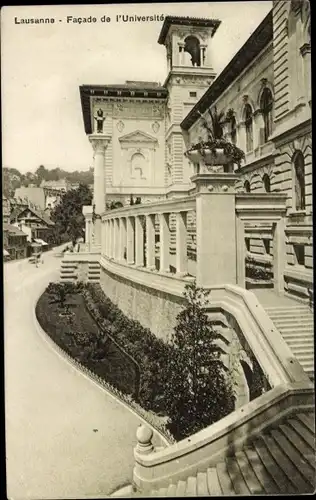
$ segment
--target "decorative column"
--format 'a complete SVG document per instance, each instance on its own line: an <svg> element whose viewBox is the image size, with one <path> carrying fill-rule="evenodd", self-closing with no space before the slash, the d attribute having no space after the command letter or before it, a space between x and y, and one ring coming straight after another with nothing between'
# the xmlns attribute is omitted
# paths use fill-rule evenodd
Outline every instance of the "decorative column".
<svg viewBox="0 0 316 500"><path fill-rule="evenodd" d="M278 222L273 225L273 233L274 237L273 242L273 264L274 286L274 291L281 296L284 292L284 275L286 259L286 252L285 229L285 221L283 216Z"/></svg>
<svg viewBox="0 0 316 500"><path fill-rule="evenodd" d="M245 237L244 222L241 218L236 215L236 248L237 256L236 254L237 268L237 284L243 288L245 288L245 264L246 266L245 260L246 256L245 247Z"/></svg>
<svg viewBox="0 0 316 500"><path fill-rule="evenodd" d="M94 183L93 206L94 204L96 218L95 223L95 243L100 246L101 243L101 225L100 216L105 212L106 208L105 176L105 151L111 139L110 135L98 134L89 135L89 139L92 145L94 152Z"/></svg>
<svg viewBox="0 0 316 500"><path fill-rule="evenodd" d="M176 215L176 272L178 276L185 276L188 272L187 243L187 212L177 212Z"/></svg>
<svg viewBox="0 0 316 500"><path fill-rule="evenodd" d="M183 66L185 61L184 60L184 43L179 43L179 66Z"/></svg>
<svg viewBox="0 0 316 500"><path fill-rule="evenodd" d="M142 224L141 216L136 216L135 219L135 251L136 255L135 264L142 267L144 266L144 232Z"/></svg>
<svg viewBox="0 0 316 500"><path fill-rule="evenodd" d="M128 217L126 218L127 230L127 264L131 265L135 263L135 250L134 252L135 246L135 239L134 218L132 217Z"/></svg>
<svg viewBox="0 0 316 500"><path fill-rule="evenodd" d="M147 215L146 216L146 266L147 268L152 270L156 268L155 263L155 215L151 214Z"/></svg>
<svg viewBox="0 0 316 500"><path fill-rule="evenodd" d="M169 265L170 265L169 261L170 243L169 217L169 213L164 213L160 214L159 213L160 229L160 271L163 272L169 273L170 269Z"/></svg>
<svg viewBox="0 0 316 500"><path fill-rule="evenodd" d="M236 284L237 279L236 262L235 191L234 186L237 179L236 174L220 173L206 173L193 176L192 181L196 186L196 244L197 248L196 281L198 286L205 287L220 284Z"/></svg>
<svg viewBox="0 0 316 500"><path fill-rule="evenodd" d="M200 48L200 63L201 67L205 66L206 64L206 45L202 45L201 43Z"/></svg>

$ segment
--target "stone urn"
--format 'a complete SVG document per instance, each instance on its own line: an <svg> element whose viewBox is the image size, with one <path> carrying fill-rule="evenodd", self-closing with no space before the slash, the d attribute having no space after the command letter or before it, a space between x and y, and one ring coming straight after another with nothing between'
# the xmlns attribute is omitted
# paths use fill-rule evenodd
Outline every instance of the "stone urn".
<svg viewBox="0 0 316 500"><path fill-rule="evenodd" d="M199 164L212 167L221 167L221 170L225 172L233 172L233 162L231 157L226 155L223 148L216 148L215 151L209 148L205 148L202 154L200 150L196 150L188 151L186 155L190 161L194 164ZM219 168L215 168L216 172Z"/></svg>

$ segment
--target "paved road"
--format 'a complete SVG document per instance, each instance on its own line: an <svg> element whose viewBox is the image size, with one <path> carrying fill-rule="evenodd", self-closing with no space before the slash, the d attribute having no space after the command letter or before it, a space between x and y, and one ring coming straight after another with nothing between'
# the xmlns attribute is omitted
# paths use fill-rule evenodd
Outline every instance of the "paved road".
<svg viewBox="0 0 316 500"><path fill-rule="evenodd" d="M97 386L58 355L39 334L35 327L32 311L40 289L58 277L60 259L51 252L45 255L45 263L38 268L27 262L4 264L5 296L5 380L7 497L12 500L39 499L97 498L108 494L114 489L130 481L134 464L133 455L136 429L140 422L139 418Z"/></svg>

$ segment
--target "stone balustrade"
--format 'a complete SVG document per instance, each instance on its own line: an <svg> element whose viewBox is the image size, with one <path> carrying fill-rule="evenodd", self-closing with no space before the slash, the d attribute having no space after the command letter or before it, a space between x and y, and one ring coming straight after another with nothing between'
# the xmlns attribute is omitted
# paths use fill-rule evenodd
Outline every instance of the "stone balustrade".
<svg viewBox="0 0 316 500"><path fill-rule="evenodd" d="M169 201L157 202L120 208L106 213L102 215L102 246L101 255L118 262L138 267L144 267L151 271L157 270L162 273L169 273L172 266L178 276L184 276L188 274L188 261L187 250L188 232L187 215L189 211L194 211L196 207L196 200L193 196ZM170 219L171 213L175 219L176 244L175 259L171 255L170 249L171 235Z"/></svg>

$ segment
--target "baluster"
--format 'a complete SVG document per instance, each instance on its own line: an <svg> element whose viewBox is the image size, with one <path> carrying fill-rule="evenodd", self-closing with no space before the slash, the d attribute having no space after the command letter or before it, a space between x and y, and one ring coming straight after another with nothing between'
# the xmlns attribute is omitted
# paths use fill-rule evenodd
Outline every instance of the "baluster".
<svg viewBox="0 0 316 500"><path fill-rule="evenodd" d="M169 263L170 241L169 218L169 213L163 213L159 214L160 226L160 272L170 272Z"/></svg>
<svg viewBox="0 0 316 500"><path fill-rule="evenodd" d="M126 255L126 220L123 216L119 220L119 260L121 261L125 261Z"/></svg>
<svg viewBox="0 0 316 500"><path fill-rule="evenodd" d="M127 230L127 264L134 264L135 262L134 242L135 236L135 227L134 218L132 217L128 217L126 218Z"/></svg>
<svg viewBox="0 0 316 500"><path fill-rule="evenodd" d="M147 215L146 216L146 267L149 269L155 269L155 215L151 214Z"/></svg>
<svg viewBox="0 0 316 500"><path fill-rule="evenodd" d="M187 212L177 212L176 215L176 271L179 276L185 276L188 272L187 244Z"/></svg>
<svg viewBox="0 0 316 500"><path fill-rule="evenodd" d="M114 259L118 261L120 256L119 250L120 248L120 231L119 226L120 228L120 222L119 218L115 218L114 221L115 240L114 255Z"/></svg>
<svg viewBox="0 0 316 500"><path fill-rule="evenodd" d="M136 216L135 219L135 236L136 264L138 266L144 266L144 232L141 219L141 216Z"/></svg>

